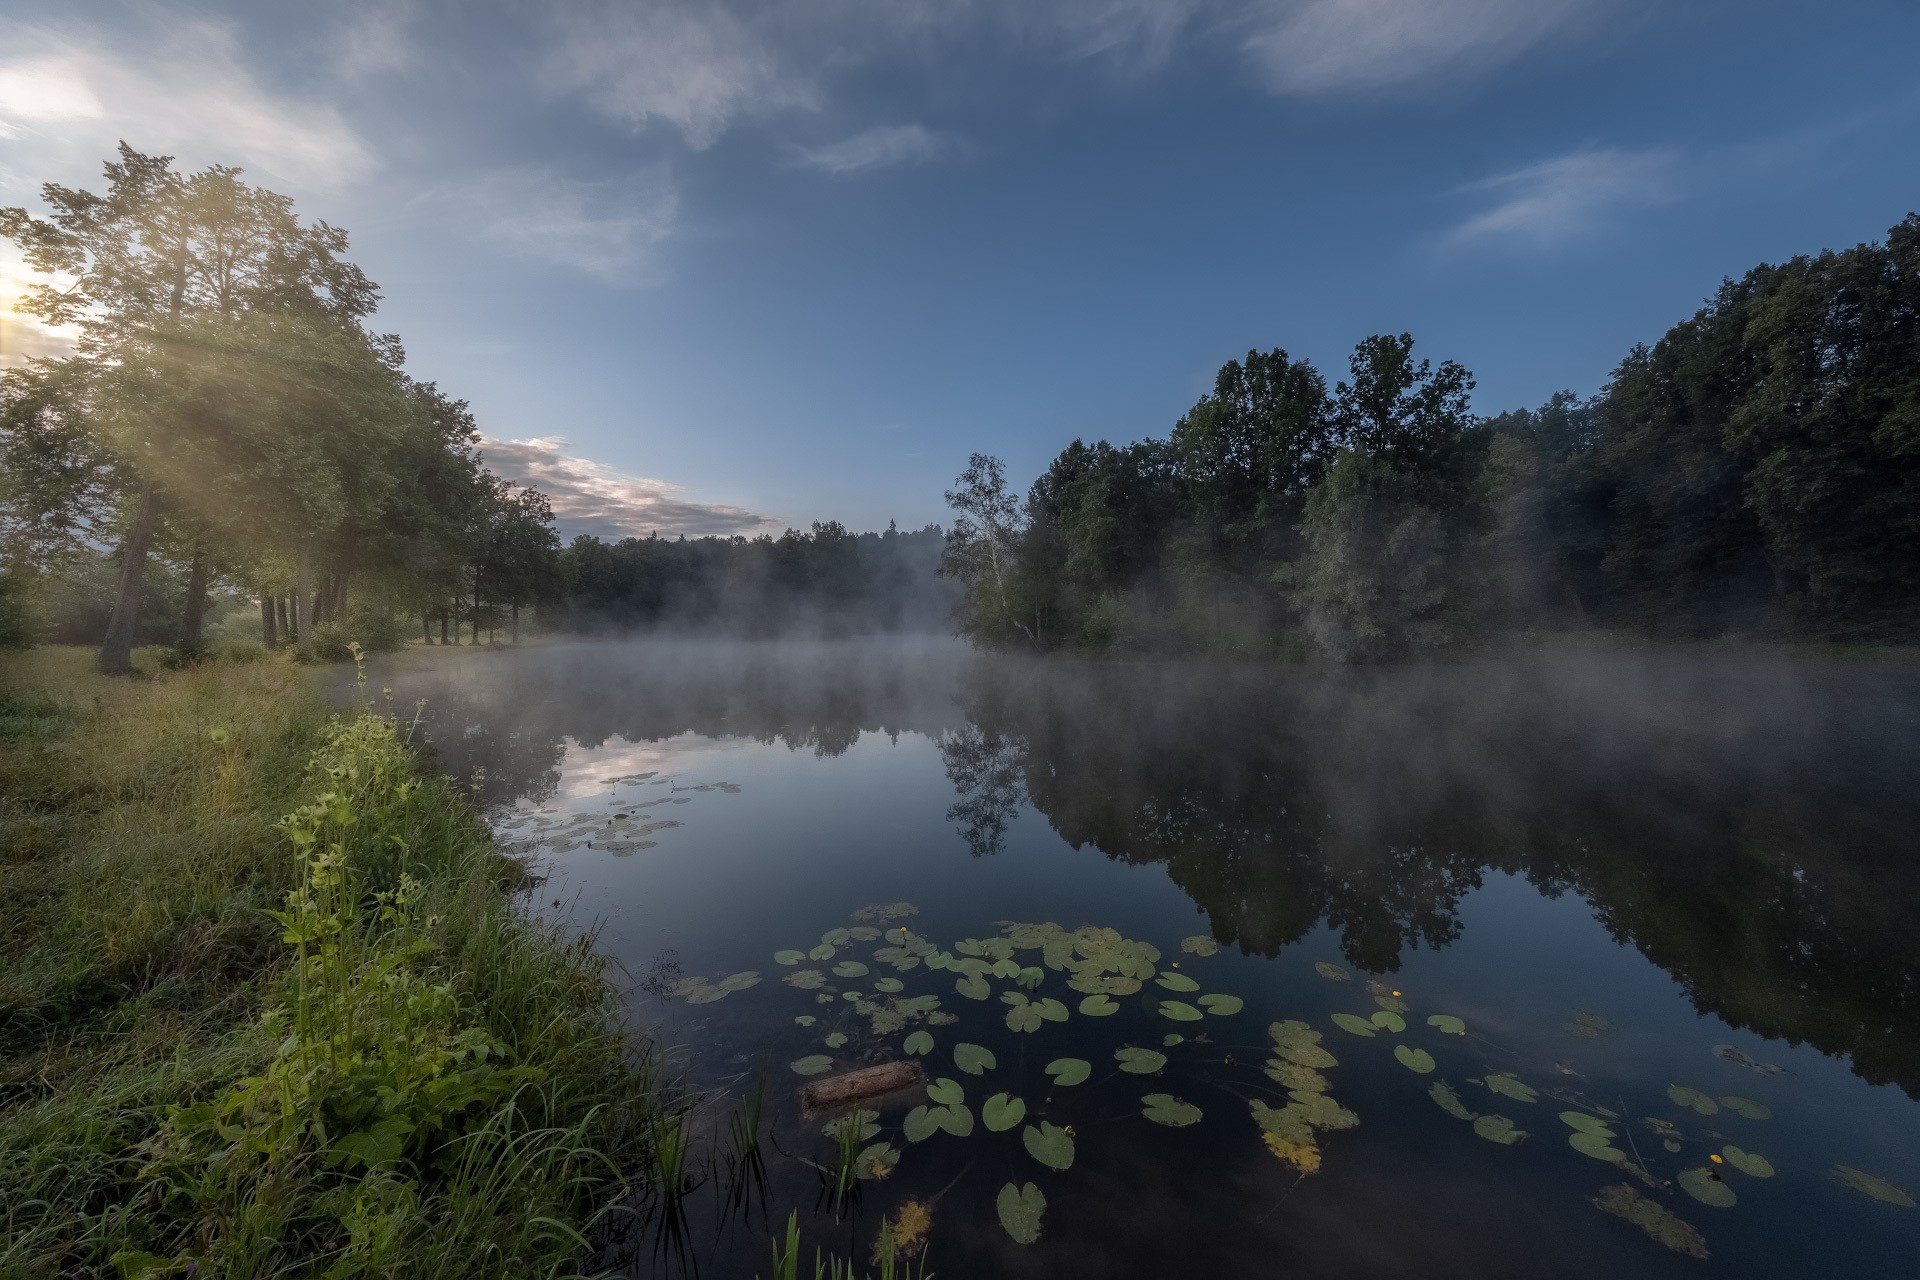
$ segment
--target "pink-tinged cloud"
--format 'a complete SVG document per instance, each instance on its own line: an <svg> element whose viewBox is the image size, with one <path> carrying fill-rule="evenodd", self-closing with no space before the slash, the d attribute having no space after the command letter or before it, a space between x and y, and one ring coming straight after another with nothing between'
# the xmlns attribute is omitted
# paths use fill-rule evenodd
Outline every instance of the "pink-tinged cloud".
<svg viewBox="0 0 1920 1280"><path fill-rule="evenodd" d="M753 536L780 531L778 520L743 508L693 501L683 488L665 481L626 474L606 465L565 452L568 441L560 436L503 441L482 437L485 464L496 473L515 482L537 488L551 499L556 525L565 540L585 533L611 542L626 537L666 536Z"/></svg>

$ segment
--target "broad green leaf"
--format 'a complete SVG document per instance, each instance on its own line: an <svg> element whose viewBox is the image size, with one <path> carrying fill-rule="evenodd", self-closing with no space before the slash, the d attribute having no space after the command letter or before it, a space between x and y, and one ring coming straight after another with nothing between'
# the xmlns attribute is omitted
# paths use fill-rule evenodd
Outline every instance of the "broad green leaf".
<svg viewBox="0 0 1920 1280"><path fill-rule="evenodd" d="M1375 1003L1381 1009L1403 1015L1410 1011L1410 1005L1405 1000L1394 996L1385 995L1375 997Z"/></svg>
<svg viewBox="0 0 1920 1280"><path fill-rule="evenodd" d="M991 986L981 977L969 975L956 981L956 990L961 994L975 1000L986 1000L991 993Z"/></svg>
<svg viewBox="0 0 1920 1280"><path fill-rule="evenodd" d="M1127 1047L1116 1051L1115 1056L1121 1071L1136 1074L1151 1074L1159 1071L1166 1065L1166 1056L1154 1050L1135 1047Z"/></svg>
<svg viewBox="0 0 1920 1280"><path fill-rule="evenodd" d="M1028 966L1020 969L1016 977L1016 982L1030 990L1036 989L1045 981L1046 973L1044 969L1033 966Z"/></svg>
<svg viewBox="0 0 1920 1280"><path fill-rule="evenodd" d="M997 1066L996 1056L990 1051L979 1045L961 1041L954 1046L953 1055L956 1066L965 1073L978 1075Z"/></svg>
<svg viewBox="0 0 1920 1280"><path fill-rule="evenodd" d="M917 1030L909 1035L904 1042L903 1047L905 1052L911 1055L923 1056L931 1052L934 1047L934 1039L927 1030Z"/></svg>
<svg viewBox="0 0 1920 1280"><path fill-rule="evenodd" d="M799 1015L794 1020L796 1024L805 1027L811 1027L817 1023L817 1018L813 1015Z"/></svg>
<svg viewBox="0 0 1920 1280"><path fill-rule="evenodd" d="M1503 1116L1489 1114L1478 1116L1473 1123L1474 1132L1479 1136L1490 1141L1505 1145L1513 1145L1525 1139L1527 1135L1524 1131L1518 1129L1511 1120Z"/></svg>
<svg viewBox="0 0 1920 1280"><path fill-rule="evenodd" d="M1608 1138L1614 1137L1614 1130L1607 1122L1597 1117L1581 1112L1568 1110L1561 1112L1559 1118L1570 1127L1579 1131L1598 1134Z"/></svg>
<svg viewBox="0 0 1920 1280"><path fill-rule="evenodd" d="M1737 1146L1729 1145L1722 1149L1722 1154L1727 1163L1750 1177L1767 1178L1774 1176L1775 1169L1766 1158L1756 1153L1750 1153Z"/></svg>
<svg viewBox="0 0 1920 1280"><path fill-rule="evenodd" d="M1036 1007L1042 1019L1053 1022L1065 1022L1069 1017L1069 1012L1065 1005L1057 999L1047 998L1038 1002Z"/></svg>
<svg viewBox="0 0 1920 1280"><path fill-rule="evenodd" d="M1023 1131L1022 1140L1028 1152L1037 1160L1053 1169L1065 1171L1074 1163L1075 1150L1073 1139L1063 1128L1043 1121L1038 1127L1030 1126Z"/></svg>
<svg viewBox="0 0 1920 1280"><path fill-rule="evenodd" d="M864 1148L855 1158L856 1176L863 1180L889 1177L900 1158L900 1151L883 1140Z"/></svg>
<svg viewBox="0 0 1920 1280"><path fill-rule="evenodd" d="M877 991L890 994L897 993L904 989L904 984L897 978L883 977L875 980L873 986Z"/></svg>
<svg viewBox="0 0 1920 1280"><path fill-rule="evenodd" d="M1197 1003L1210 1014L1217 1016L1230 1016L1239 1012L1244 1008L1243 998L1233 995L1216 993L1199 996Z"/></svg>
<svg viewBox="0 0 1920 1280"><path fill-rule="evenodd" d="M1057 1087L1068 1087L1078 1085L1089 1078L1091 1071L1091 1064L1085 1060L1077 1058L1059 1058L1048 1064L1045 1069Z"/></svg>
<svg viewBox="0 0 1920 1280"><path fill-rule="evenodd" d="M1576 1150L1591 1157L1616 1164L1626 1163L1626 1153L1611 1145L1611 1133L1598 1133L1586 1131L1577 1131L1569 1134L1568 1143Z"/></svg>
<svg viewBox="0 0 1920 1280"><path fill-rule="evenodd" d="M1005 979L1017 978L1022 973L1022 966L1010 959L999 959L994 962L990 970L993 977Z"/></svg>
<svg viewBox="0 0 1920 1280"><path fill-rule="evenodd" d="M731 992L743 990L758 984L761 980L760 974L756 971L746 971L732 974L723 979L717 984L721 989Z"/></svg>
<svg viewBox="0 0 1920 1280"><path fill-rule="evenodd" d="M1078 1007L1081 1014L1088 1016L1106 1016L1117 1012L1120 1006L1106 995L1098 994L1084 997Z"/></svg>
<svg viewBox="0 0 1920 1280"><path fill-rule="evenodd" d="M1483 1082L1488 1089L1514 1099L1530 1103L1537 1101L1538 1093L1509 1073L1487 1074Z"/></svg>
<svg viewBox="0 0 1920 1280"><path fill-rule="evenodd" d="M1150 1121L1171 1127L1183 1127L1198 1123L1204 1115L1198 1107L1165 1093L1156 1093L1143 1096L1143 1115Z"/></svg>
<svg viewBox="0 0 1920 1280"><path fill-rule="evenodd" d="M974 1116L971 1110L963 1104L956 1103L940 1108L936 1115L940 1127L953 1136L963 1138L970 1135L974 1126Z"/></svg>
<svg viewBox="0 0 1920 1280"><path fill-rule="evenodd" d="M926 1086L928 1097L935 1103L943 1105L952 1105L962 1102L964 1098L964 1090L960 1084L950 1078L941 1077Z"/></svg>
<svg viewBox="0 0 1920 1280"><path fill-rule="evenodd" d="M1427 1017L1427 1024L1435 1028L1443 1034L1464 1035L1466 1027L1463 1020L1453 1015L1438 1014Z"/></svg>
<svg viewBox="0 0 1920 1280"><path fill-rule="evenodd" d="M1883 1178L1849 1166L1835 1164L1830 1171L1830 1176L1849 1188L1882 1202L1906 1208L1916 1208L1916 1201L1912 1194Z"/></svg>
<svg viewBox="0 0 1920 1280"><path fill-rule="evenodd" d="M776 962L784 966L797 965L807 958L804 952L796 950L787 949L775 952L773 957Z"/></svg>
<svg viewBox="0 0 1920 1280"><path fill-rule="evenodd" d="M855 978L867 976L870 971L867 965L861 962L853 960L846 960L834 966L833 973L841 978Z"/></svg>
<svg viewBox="0 0 1920 1280"><path fill-rule="evenodd" d="M1419 1074L1429 1074L1435 1069L1435 1061L1427 1051L1400 1044L1395 1047L1394 1055L1399 1062L1408 1069Z"/></svg>
<svg viewBox="0 0 1920 1280"><path fill-rule="evenodd" d="M991 1096L981 1106L981 1119L987 1129L993 1132L1003 1132L1019 1124L1026 1116L1026 1106L1023 1100L1003 1092Z"/></svg>
<svg viewBox="0 0 1920 1280"><path fill-rule="evenodd" d="M1162 1041L1163 1047L1173 1047L1185 1042L1186 1037L1177 1033L1170 1033L1162 1037Z"/></svg>
<svg viewBox="0 0 1920 1280"><path fill-rule="evenodd" d="M920 1105L915 1107L908 1113L903 1122L903 1131L908 1140L914 1142L922 1141L939 1130L939 1123L935 1113L941 1109Z"/></svg>
<svg viewBox="0 0 1920 1280"><path fill-rule="evenodd" d="M1695 1199L1711 1207L1729 1208L1737 1203L1737 1195L1730 1186L1709 1168L1704 1167L1682 1171L1675 1179L1679 1186Z"/></svg>
<svg viewBox="0 0 1920 1280"><path fill-rule="evenodd" d="M1160 973L1155 980L1157 984L1170 991L1183 992L1192 992L1200 989L1200 984L1186 975L1169 970Z"/></svg>
<svg viewBox="0 0 1920 1280"><path fill-rule="evenodd" d="M1338 1027L1355 1035L1369 1038L1376 1035L1377 1029L1371 1022L1351 1013L1340 1012L1332 1015L1332 1020Z"/></svg>
<svg viewBox="0 0 1920 1280"><path fill-rule="evenodd" d="M821 936L821 944L837 947L844 945L850 941L852 936L851 932L848 928L837 927L828 931Z"/></svg>
<svg viewBox="0 0 1920 1280"><path fill-rule="evenodd" d="M782 981L798 989L816 989L825 984L825 976L818 970L809 968L795 971L784 976Z"/></svg>
<svg viewBox="0 0 1920 1280"><path fill-rule="evenodd" d="M1183 939L1180 945L1184 953L1200 956L1211 956L1219 950L1219 943L1208 935L1193 935Z"/></svg>
<svg viewBox="0 0 1920 1280"><path fill-rule="evenodd" d="M1036 1186L1030 1182L1020 1187L1010 1182L1001 1189L996 1198L996 1209L1001 1224L1013 1240L1022 1245L1033 1244L1041 1235L1041 1221L1046 1205L1045 1198Z"/></svg>
<svg viewBox="0 0 1920 1280"><path fill-rule="evenodd" d="M1204 1015L1196 1008L1184 1002L1172 1000L1160 1001L1158 1009L1163 1016L1180 1021L1194 1021L1202 1019Z"/></svg>
<svg viewBox="0 0 1920 1280"><path fill-rule="evenodd" d="M832 1059L826 1055L816 1054L806 1056L791 1063L791 1069L802 1075L817 1075L830 1070L832 1066Z"/></svg>
<svg viewBox="0 0 1920 1280"><path fill-rule="evenodd" d="M1771 1119L1773 1114L1770 1108L1760 1102L1740 1096L1726 1096L1718 1099L1721 1106L1749 1120L1762 1121Z"/></svg>
<svg viewBox="0 0 1920 1280"><path fill-rule="evenodd" d="M1475 1113L1466 1108L1456 1092L1446 1080L1435 1081L1429 1090L1429 1095L1437 1105L1449 1114L1461 1120L1471 1121L1477 1118Z"/></svg>
<svg viewBox="0 0 1920 1280"><path fill-rule="evenodd" d="M1371 1020L1376 1026L1397 1034L1404 1031L1406 1025L1404 1020L1399 1013L1384 1009L1375 1013Z"/></svg>
<svg viewBox="0 0 1920 1280"><path fill-rule="evenodd" d="M826 1123L821 1130L824 1135L837 1140L844 1134L850 1131L856 1141L864 1141L878 1133L878 1112L863 1108L848 1113Z"/></svg>
<svg viewBox="0 0 1920 1280"><path fill-rule="evenodd" d="M1718 1113L1719 1107L1713 1098L1698 1090L1686 1086L1670 1085L1667 1091L1668 1098L1676 1105L1687 1107L1702 1115L1711 1115Z"/></svg>
<svg viewBox="0 0 1920 1280"><path fill-rule="evenodd" d="M835 949L831 944L821 943L812 948L808 954L810 958L816 961L824 961L830 959L835 953Z"/></svg>
<svg viewBox="0 0 1920 1280"><path fill-rule="evenodd" d="M836 1049L844 1045L847 1041L847 1037L844 1033L836 1031L829 1034L824 1038L824 1042L828 1048Z"/></svg>
<svg viewBox="0 0 1920 1280"><path fill-rule="evenodd" d="M1351 979L1352 973L1341 966L1324 960L1315 963L1314 968L1317 974L1323 978L1332 981L1346 981Z"/></svg>
<svg viewBox="0 0 1920 1280"><path fill-rule="evenodd" d="M1009 1008L1005 1016L1005 1023L1012 1031L1029 1033L1038 1029L1045 1019L1039 1006L1034 1004L1023 1004Z"/></svg>

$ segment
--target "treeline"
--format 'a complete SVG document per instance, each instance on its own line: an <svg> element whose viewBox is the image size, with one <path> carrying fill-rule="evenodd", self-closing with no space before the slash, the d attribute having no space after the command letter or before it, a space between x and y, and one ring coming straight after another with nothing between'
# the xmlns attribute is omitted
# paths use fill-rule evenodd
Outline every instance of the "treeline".
<svg viewBox="0 0 1920 1280"><path fill-rule="evenodd" d="M1920 620L1920 215L1910 215L1881 243L1754 268L1650 347L1636 346L1591 400L1562 392L1540 409L1478 418L1469 405L1474 379L1460 364L1415 359L1411 336L1376 336L1358 344L1339 383L1279 349L1231 362L1164 440L1069 445L1020 500L996 459L977 454L947 499L959 516L948 535L942 570L965 586L964 629L979 640L1038 646L1313 654L1354 661L1463 646L1497 631L1601 626L1657 636L1756 635L1883 643L1911 641Z"/></svg>
<svg viewBox="0 0 1920 1280"><path fill-rule="evenodd" d="M789 529L780 537L629 538L611 544L589 536L578 537L559 555L560 596L548 620L568 630L591 633L618 630L685 630L749 636L804 633L826 636L896 632L949 632L960 592L937 574L945 543L938 525L903 533L890 523L885 532L852 534L838 522L815 522L808 533Z"/></svg>
<svg viewBox="0 0 1920 1280"><path fill-rule="evenodd" d="M345 256L347 235L323 222L301 222L288 198L247 184L228 166L182 175L167 156L145 156L122 144L101 193L45 184L46 217L0 208L0 229L41 277L19 306L46 323L78 328L71 357L36 360L0 375L0 639L16 642L96 627L104 671L128 671L134 643L166 638L190 655L204 647L209 597L223 591L257 601L263 640L292 643L308 654L332 637L392 640L409 616L481 629L549 596L558 547L546 498L491 474L481 464L476 426L466 404L407 374L398 338L368 329L380 293ZM141 624L152 588L165 582L179 592L158 614L170 635Z"/></svg>

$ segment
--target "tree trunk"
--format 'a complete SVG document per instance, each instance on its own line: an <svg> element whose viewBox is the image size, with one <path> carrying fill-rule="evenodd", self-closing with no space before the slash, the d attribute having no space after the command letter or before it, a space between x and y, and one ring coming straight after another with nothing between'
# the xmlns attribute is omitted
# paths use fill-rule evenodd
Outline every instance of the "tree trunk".
<svg viewBox="0 0 1920 1280"><path fill-rule="evenodd" d="M476 565L473 577L473 599L472 632L471 644L477 647L479 643L480 619L480 570Z"/></svg>
<svg viewBox="0 0 1920 1280"><path fill-rule="evenodd" d="M512 612L511 643L516 646L519 641L519 605L516 601L512 606Z"/></svg>
<svg viewBox="0 0 1920 1280"><path fill-rule="evenodd" d="M433 643L431 627L431 612L423 609L422 613L423 635L423 642L429 646Z"/></svg>
<svg viewBox="0 0 1920 1280"><path fill-rule="evenodd" d="M203 648L208 569L207 558L203 548L196 542L191 561L179 643L182 650L191 653L198 653Z"/></svg>
<svg viewBox="0 0 1920 1280"><path fill-rule="evenodd" d="M277 646L276 622L274 601L271 596L263 592L260 599L263 645L270 650Z"/></svg>
<svg viewBox="0 0 1920 1280"><path fill-rule="evenodd" d="M442 608L439 613L440 631L440 643L444 646L449 644L449 610Z"/></svg>
<svg viewBox="0 0 1920 1280"><path fill-rule="evenodd" d="M293 636L288 598L277 594L274 598L274 604L278 619L278 643L291 643Z"/></svg>
<svg viewBox="0 0 1920 1280"><path fill-rule="evenodd" d="M132 671L131 652L142 602L145 567L156 515L157 497L155 486L149 481L142 488L133 524L123 545L121 580L98 659L99 670L108 674L126 674Z"/></svg>
<svg viewBox="0 0 1920 1280"><path fill-rule="evenodd" d="M312 612L317 603L317 594L313 588L312 556L309 540L302 538L296 556L296 580L293 604L296 650L300 659L310 661L314 657L313 640L314 621Z"/></svg>

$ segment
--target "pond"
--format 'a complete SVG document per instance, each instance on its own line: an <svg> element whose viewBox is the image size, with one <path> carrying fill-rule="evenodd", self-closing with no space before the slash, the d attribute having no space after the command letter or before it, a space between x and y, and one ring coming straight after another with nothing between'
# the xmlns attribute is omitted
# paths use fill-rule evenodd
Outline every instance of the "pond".
<svg viewBox="0 0 1920 1280"><path fill-rule="evenodd" d="M867 1265L882 1226L944 1276L1773 1276L1914 1274L1920 1245L1920 670L1720 651L1525 652L1463 663L1352 671L987 657L940 640L785 644L658 642L405 655L372 670L403 706L424 697L424 727L445 769L473 782L500 837L542 865L537 910L597 938L618 963L630 1013L690 1087L713 1093L695 1136L701 1185L631 1242L634 1274L769 1275L769 1240L797 1209L808 1260L817 1244ZM807 1113L800 1098L808 1079L908 1056L932 1083L859 1112ZM728 1122L757 1091L765 1103L762 1168L730 1172ZM837 1193L841 1154L859 1176Z"/></svg>

